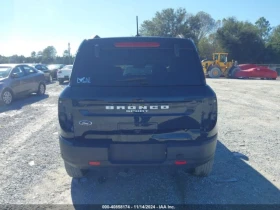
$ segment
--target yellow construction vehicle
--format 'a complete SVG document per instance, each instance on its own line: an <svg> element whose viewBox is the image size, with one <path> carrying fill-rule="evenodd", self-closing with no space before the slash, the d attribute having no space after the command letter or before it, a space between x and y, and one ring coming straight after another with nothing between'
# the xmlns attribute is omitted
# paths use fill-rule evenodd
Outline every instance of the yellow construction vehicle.
<svg viewBox="0 0 280 210"><path fill-rule="evenodd" d="M232 61L228 62L228 53L213 53L213 60L202 60L203 71L204 71L205 76L207 76L213 78L218 78L222 76L229 77L230 68L231 69L233 69L237 64L237 62Z"/></svg>

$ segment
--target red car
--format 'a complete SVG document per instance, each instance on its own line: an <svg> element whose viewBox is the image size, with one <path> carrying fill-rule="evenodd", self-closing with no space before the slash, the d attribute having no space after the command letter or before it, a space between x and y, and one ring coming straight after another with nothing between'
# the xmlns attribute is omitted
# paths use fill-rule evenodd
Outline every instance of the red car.
<svg viewBox="0 0 280 210"><path fill-rule="evenodd" d="M271 79L275 80L276 79L278 75L277 72L264 66L258 66L254 64L243 64L239 65L239 70L235 71L232 75L236 78L256 78L267 79Z"/></svg>

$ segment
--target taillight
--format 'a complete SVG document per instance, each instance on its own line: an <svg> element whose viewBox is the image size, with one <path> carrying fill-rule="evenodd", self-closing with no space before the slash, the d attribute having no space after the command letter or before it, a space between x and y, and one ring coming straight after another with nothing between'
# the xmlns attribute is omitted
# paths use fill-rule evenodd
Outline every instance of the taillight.
<svg viewBox="0 0 280 210"><path fill-rule="evenodd" d="M70 111L69 111L71 108L72 107L71 100L65 99L59 99L58 108L58 114L59 124L61 128L61 130L65 133L72 133L74 132L73 123L73 117Z"/></svg>
<svg viewBox="0 0 280 210"><path fill-rule="evenodd" d="M155 47L159 47L160 45L159 43L155 42L122 42L120 43L115 43L114 45L115 47L126 48L131 48L129 47L135 48L140 47L138 48L145 47L151 48Z"/></svg>
<svg viewBox="0 0 280 210"><path fill-rule="evenodd" d="M218 110L217 98L215 97L213 98L209 98L204 101L206 107L207 105L207 113L206 111L203 115L202 113L202 123L201 121L202 130L206 131L206 132L210 131L215 127L217 123L218 112L217 108Z"/></svg>

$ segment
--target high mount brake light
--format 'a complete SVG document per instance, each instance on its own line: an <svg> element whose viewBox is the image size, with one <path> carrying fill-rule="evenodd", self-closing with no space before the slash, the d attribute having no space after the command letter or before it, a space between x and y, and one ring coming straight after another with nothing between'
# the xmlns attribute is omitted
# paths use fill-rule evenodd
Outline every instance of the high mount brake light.
<svg viewBox="0 0 280 210"><path fill-rule="evenodd" d="M90 160L89 165L95 166L99 166L101 163L98 161L91 161Z"/></svg>
<svg viewBox="0 0 280 210"><path fill-rule="evenodd" d="M141 47L139 48L144 47L149 47L153 48L161 46L160 45L160 44L156 42L123 42L119 43L115 43L115 45L114 43L115 47L121 47L126 48L133 47L131 48L136 47L134 48Z"/></svg>
<svg viewBox="0 0 280 210"><path fill-rule="evenodd" d="M187 164L187 161L185 160L176 160L175 163L175 165L183 165Z"/></svg>

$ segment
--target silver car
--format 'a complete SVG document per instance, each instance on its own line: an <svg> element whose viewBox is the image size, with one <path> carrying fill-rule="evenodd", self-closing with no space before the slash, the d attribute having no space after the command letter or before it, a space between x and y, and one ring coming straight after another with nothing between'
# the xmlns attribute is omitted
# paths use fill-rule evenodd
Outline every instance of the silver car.
<svg viewBox="0 0 280 210"><path fill-rule="evenodd" d="M0 103L5 103L3 104L8 105L12 103L13 99L17 97L17 96L28 95L32 93L36 93L39 95L45 94L46 89L44 73L41 72L27 65L23 64L0 64Z"/></svg>
<svg viewBox="0 0 280 210"><path fill-rule="evenodd" d="M44 73L45 77L45 79L47 82L52 83L53 79L52 74L51 76L51 71L48 69L46 65L40 64L29 64L31 65L27 64L30 66L36 69L37 70L38 70Z"/></svg>

